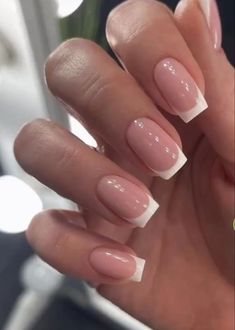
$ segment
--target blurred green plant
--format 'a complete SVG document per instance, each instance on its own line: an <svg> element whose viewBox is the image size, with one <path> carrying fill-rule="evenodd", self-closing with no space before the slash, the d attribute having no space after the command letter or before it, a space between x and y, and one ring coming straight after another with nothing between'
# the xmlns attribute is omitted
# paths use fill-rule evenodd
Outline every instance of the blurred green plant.
<svg viewBox="0 0 235 330"><path fill-rule="evenodd" d="M84 0L84 1L77 11L76 11L71 15L61 20L61 29L62 39L65 40L75 37L80 37L88 39L95 41L106 49L107 45L106 40L103 34L104 33L100 33L100 25L101 17L100 19L101 12L101 8L103 4L104 0L95 1L93 0Z"/></svg>

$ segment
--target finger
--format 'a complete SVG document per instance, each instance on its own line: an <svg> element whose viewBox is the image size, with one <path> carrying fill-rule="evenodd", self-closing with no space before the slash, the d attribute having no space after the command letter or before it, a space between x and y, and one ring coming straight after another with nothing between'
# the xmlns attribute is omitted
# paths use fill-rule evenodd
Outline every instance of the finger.
<svg viewBox="0 0 235 330"><path fill-rule="evenodd" d="M210 107L198 120L199 125L207 136L217 153L228 163L234 164L234 69L228 61L221 47L221 27L219 17L214 0L206 0L200 2L199 0L186 0L180 2L176 10L175 16L179 27L193 54L202 69L205 78L206 90L206 98ZM234 170L234 166L232 166L231 174ZM208 13L206 9L210 9Z"/></svg>
<svg viewBox="0 0 235 330"><path fill-rule="evenodd" d="M165 179L169 179L182 167L186 160L181 150L180 138L172 125L161 115L152 102L131 77L125 72L99 47L90 41L76 39L65 43L51 56L46 65L46 73L48 85L52 92L72 108L76 117L81 116L87 125L91 128L119 153L122 157L127 159L147 174L158 175Z"/></svg>
<svg viewBox="0 0 235 330"><path fill-rule="evenodd" d="M143 184L120 168L116 164L90 148L64 129L46 120L38 120L25 126L17 137L15 144L15 154L18 161L25 170L29 173L64 197L70 199L84 208L99 215L112 222L121 225L130 223L134 226L144 227L158 208L158 204L153 199L149 191Z"/></svg>
<svg viewBox="0 0 235 330"><path fill-rule="evenodd" d="M145 261L137 257L133 250L126 246L118 243L100 235L90 233L84 229L73 226L68 223L77 221L82 216L77 213L65 211L58 211L54 210L41 213L34 218L27 232L27 237L29 242L40 257L59 271L67 275L80 278L88 281L92 283L107 284L117 284L128 281L141 281Z"/></svg>
<svg viewBox="0 0 235 330"><path fill-rule="evenodd" d="M204 81L202 73L197 63L193 57L185 41L176 26L173 15L167 7L159 2L151 0L130 0L125 2L113 10L109 16L106 29L108 41L116 54L127 69L138 81L156 103L166 110L181 117L187 123L207 108L207 104L203 96L204 90Z"/></svg>

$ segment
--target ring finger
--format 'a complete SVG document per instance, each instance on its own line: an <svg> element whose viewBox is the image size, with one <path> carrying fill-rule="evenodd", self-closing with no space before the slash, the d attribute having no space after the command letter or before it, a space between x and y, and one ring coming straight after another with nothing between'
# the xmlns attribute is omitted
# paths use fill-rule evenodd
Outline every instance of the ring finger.
<svg viewBox="0 0 235 330"><path fill-rule="evenodd" d="M45 120L37 120L23 127L16 140L15 145L15 154L18 161L26 171L51 188L61 195L75 202L85 209L98 215L111 222L119 225L131 223L134 226L144 227L158 208L158 204L153 199L147 188L135 178L123 170L110 160L87 146L67 131L53 123Z"/></svg>

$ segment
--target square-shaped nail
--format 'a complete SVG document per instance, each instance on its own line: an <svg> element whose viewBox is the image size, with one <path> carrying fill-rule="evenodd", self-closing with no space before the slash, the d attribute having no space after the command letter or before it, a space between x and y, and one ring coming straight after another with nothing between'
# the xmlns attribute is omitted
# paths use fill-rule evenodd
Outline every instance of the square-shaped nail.
<svg viewBox="0 0 235 330"><path fill-rule="evenodd" d="M145 265L145 260L133 255L131 255L125 252L103 247L98 247L91 252L90 258L90 262L93 268L99 273L106 276L119 280L128 280L136 282L141 282L143 274Z"/></svg>
<svg viewBox="0 0 235 330"><path fill-rule="evenodd" d="M158 176L162 177L164 179L169 179L177 173L182 167L186 163L187 159L179 147L173 139L155 122L147 118L141 118L134 121L129 127L127 133L127 140L130 147L141 160L149 168Z"/></svg>
<svg viewBox="0 0 235 330"><path fill-rule="evenodd" d="M202 93L193 78L190 74L182 64L176 60L171 58L168 58L158 63L154 71L154 76L156 84L162 95L171 108L183 121L187 123L193 119L209 107Z"/></svg>
<svg viewBox="0 0 235 330"><path fill-rule="evenodd" d="M100 180L97 186L97 193L98 197L104 205L117 215L123 219L126 220L136 226L141 227L145 227L145 226L159 207L158 203L145 191L140 187L126 179L118 176L112 175L104 177Z"/></svg>

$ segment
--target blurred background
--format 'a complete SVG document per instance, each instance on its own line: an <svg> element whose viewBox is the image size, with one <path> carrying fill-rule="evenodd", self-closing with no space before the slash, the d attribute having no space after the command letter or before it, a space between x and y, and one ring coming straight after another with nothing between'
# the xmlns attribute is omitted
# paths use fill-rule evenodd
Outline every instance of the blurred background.
<svg viewBox="0 0 235 330"><path fill-rule="evenodd" d="M23 330L102 329L148 329L124 313L101 297L84 283L77 279L65 278L35 256L25 240L24 232L33 216L43 209L52 208L62 208L71 209L75 207L71 202L62 198L23 172L16 163L13 153L13 142L17 132L24 123L39 117L50 118L69 129L89 145L96 146L96 142L83 127L66 113L48 92L44 83L43 64L48 55L64 40L74 37L81 37L94 40L113 55L107 44L104 33L106 18L111 9L122 1L111 0L0 0L0 7L0 329L9 330ZM234 0L218 0L222 18L224 33L224 47L231 62L234 63ZM169 0L164 2L174 9L177 1Z"/></svg>

